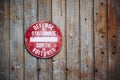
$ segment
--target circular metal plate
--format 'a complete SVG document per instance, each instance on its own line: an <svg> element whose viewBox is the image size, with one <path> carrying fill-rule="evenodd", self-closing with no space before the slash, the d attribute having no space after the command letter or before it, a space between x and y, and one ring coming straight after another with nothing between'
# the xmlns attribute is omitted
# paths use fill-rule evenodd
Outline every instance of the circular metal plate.
<svg viewBox="0 0 120 80"><path fill-rule="evenodd" d="M31 54L36 57L39 58L48 58L52 57L57 54L60 49L61 49L62 43L62 35L60 29L54 24L50 22L44 21L41 21L37 22L32 25L26 30L25 37L25 44L27 49L30 53Z"/></svg>

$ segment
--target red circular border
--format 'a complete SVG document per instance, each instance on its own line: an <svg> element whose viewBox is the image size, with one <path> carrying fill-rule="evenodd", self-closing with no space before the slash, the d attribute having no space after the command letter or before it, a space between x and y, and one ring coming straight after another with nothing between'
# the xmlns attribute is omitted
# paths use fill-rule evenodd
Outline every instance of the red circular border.
<svg viewBox="0 0 120 80"><path fill-rule="evenodd" d="M29 53L35 57L39 58L44 59L50 58L56 55L56 53L57 55L60 50L61 50L62 46L62 41L63 41L62 37L63 37L61 32L59 28L60 27L58 27L53 23L49 21L38 21L28 27L26 30L24 37L24 40L26 48ZM29 29L34 25L38 23L42 23L40 22L45 23L49 23L53 25L54 25L55 29L56 27L58 31L59 30L61 38L60 39L60 44L61 44L57 50L54 54L46 57L41 57L32 53L31 51L27 46L25 39L26 39L26 35Z"/></svg>

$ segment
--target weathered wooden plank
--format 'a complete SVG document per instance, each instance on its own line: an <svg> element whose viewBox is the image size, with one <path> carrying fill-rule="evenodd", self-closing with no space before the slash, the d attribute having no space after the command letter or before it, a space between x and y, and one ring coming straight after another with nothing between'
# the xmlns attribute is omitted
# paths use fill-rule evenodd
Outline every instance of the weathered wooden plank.
<svg viewBox="0 0 120 80"><path fill-rule="evenodd" d="M65 38L65 0L52 0L52 22L56 24L60 29L62 33L63 39L63 43L61 51L55 56L54 55L53 62L53 80L66 80L66 53L65 49L66 51Z"/></svg>
<svg viewBox="0 0 120 80"><path fill-rule="evenodd" d="M9 78L9 0L1 0L0 3L0 80L8 80Z"/></svg>
<svg viewBox="0 0 120 80"><path fill-rule="evenodd" d="M120 61L119 63L120 59L120 0L108 0L108 45L109 59L109 80L120 80Z"/></svg>
<svg viewBox="0 0 120 80"><path fill-rule="evenodd" d="M67 0L66 3L66 20L67 34L66 32L67 36L67 71L68 69L67 74L67 80L79 80L80 78L80 60L79 45L79 41L80 43L79 38L79 30L80 32L79 27L79 0Z"/></svg>
<svg viewBox="0 0 120 80"><path fill-rule="evenodd" d="M10 0L10 80L23 80L24 75L23 72L23 0Z"/></svg>
<svg viewBox="0 0 120 80"><path fill-rule="evenodd" d="M46 20L51 21L52 17L51 14L52 16L51 12L52 14L52 8L51 10L52 5L52 1L50 0L38 0L38 20Z"/></svg>
<svg viewBox="0 0 120 80"><path fill-rule="evenodd" d="M39 59L39 71L40 69L39 74L39 80L52 80L53 77L52 72L52 58L48 59ZM51 8L52 4L51 5L51 0L38 0L38 20L46 20L51 21L51 16L52 18L51 14L52 16L51 12Z"/></svg>
<svg viewBox="0 0 120 80"><path fill-rule="evenodd" d="M24 30L25 30L32 24L37 21L37 7L36 3L37 5L37 0L24 0ZM26 51L26 48L25 51L25 56L24 54L25 58L24 61L25 59L25 80L38 80L38 76L37 65L37 59L31 55Z"/></svg>
<svg viewBox="0 0 120 80"><path fill-rule="evenodd" d="M81 32L80 36L81 34L81 80L94 80L94 58L93 43L93 0L80 0L80 20Z"/></svg>
<svg viewBox="0 0 120 80"><path fill-rule="evenodd" d="M95 41L94 39L95 43L95 80L108 80L108 60L107 45L107 0L94 0L94 37Z"/></svg>

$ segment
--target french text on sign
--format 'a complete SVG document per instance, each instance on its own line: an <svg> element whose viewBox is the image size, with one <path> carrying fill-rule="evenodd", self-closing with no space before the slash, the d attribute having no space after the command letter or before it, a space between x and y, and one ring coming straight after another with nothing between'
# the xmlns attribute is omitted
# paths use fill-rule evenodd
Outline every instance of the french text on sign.
<svg viewBox="0 0 120 80"><path fill-rule="evenodd" d="M58 37L30 37L30 42L58 42Z"/></svg>
<svg viewBox="0 0 120 80"><path fill-rule="evenodd" d="M37 22L29 26L30 27L26 30L25 37L25 44L27 48L30 53L31 54L36 57L39 58L48 58L52 57L57 54L60 49L61 49L62 43L62 34L60 30L56 25L51 22L45 21L40 21L38 22Z"/></svg>

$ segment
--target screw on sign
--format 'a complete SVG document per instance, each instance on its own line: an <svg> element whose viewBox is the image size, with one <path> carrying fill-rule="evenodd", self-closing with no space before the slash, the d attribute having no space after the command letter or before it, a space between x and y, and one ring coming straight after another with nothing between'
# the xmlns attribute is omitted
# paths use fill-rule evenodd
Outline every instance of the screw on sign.
<svg viewBox="0 0 120 80"><path fill-rule="evenodd" d="M41 21L37 22L32 25L26 30L25 37L25 44L27 49L30 53L31 54L36 57L41 58L48 58L52 57L57 54L60 49L61 49L62 43L62 35L60 29L54 24L50 22L44 21Z"/></svg>

